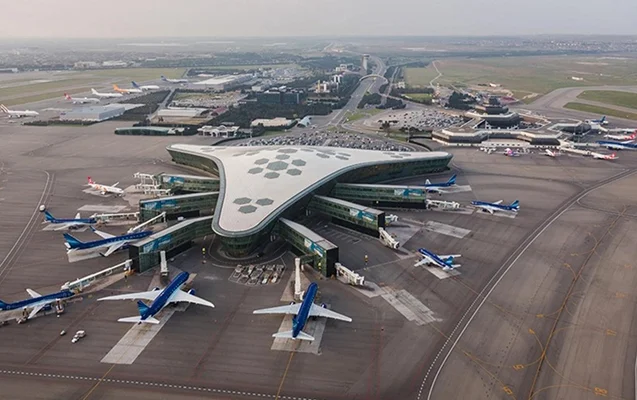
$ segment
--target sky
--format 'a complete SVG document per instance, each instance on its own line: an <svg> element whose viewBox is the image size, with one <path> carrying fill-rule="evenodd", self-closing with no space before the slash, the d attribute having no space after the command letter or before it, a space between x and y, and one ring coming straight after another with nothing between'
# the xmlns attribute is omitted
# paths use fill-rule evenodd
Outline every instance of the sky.
<svg viewBox="0 0 637 400"><path fill-rule="evenodd" d="M468 36L552 34L637 34L637 0L345 0L60 0L3 0L0 15L0 38L44 37L51 38L181 37L330 36L430 36L451 35Z"/></svg>

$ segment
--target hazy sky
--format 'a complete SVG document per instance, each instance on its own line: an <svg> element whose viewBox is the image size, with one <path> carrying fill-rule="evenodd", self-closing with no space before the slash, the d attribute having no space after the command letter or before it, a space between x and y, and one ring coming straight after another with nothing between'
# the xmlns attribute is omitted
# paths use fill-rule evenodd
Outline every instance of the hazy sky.
<svg viewBox="0 0 637 400"><path fill-rule="evenodd" d="M235 36L317 36L366 35L491 35L577 33L602 34L637 34L637 0L370 0L90 0L0 0L0 38L23 37L148 37L199 36L212 37Z"/></svg>

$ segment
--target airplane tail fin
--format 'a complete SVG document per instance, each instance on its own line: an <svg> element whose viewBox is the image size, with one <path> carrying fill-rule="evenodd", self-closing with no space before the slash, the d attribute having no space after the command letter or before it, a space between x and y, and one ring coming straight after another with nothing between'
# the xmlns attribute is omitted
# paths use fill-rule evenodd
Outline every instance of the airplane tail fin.
<svg viewBox="0 0 637 400"><path fill-rule="evenodd" d="M137 306L141 316L148 311L149 307L146 304L141 301L137 301Z"/></svg>
<svg viewBox="0 0 637 400"><path fill-rule="evenodd" d="M64 93L64 97L68 100L71 100L71 96L70 96L66 93Z"/></svg>
<svg viewBox="0 0 637 400"><path fill-rule="evenodd" d="M444 260L445 264L449 266L452 266L453 264L454 258L451 256L448 257L448 258Z"/></svg>
<svg viewBox="0 0 637 400"><path fill-rule="evenodd" d="M511 205L510 207L517 209L519 208L519 201L517 200L515 200Z"/></svg>
<svg viewBox="0 0 637 400"><path fill-rule="evenodd" d="M315 338L308 334L302 331L300 331L296 338L293 335L293 331L289 330L291 331L278 332L272 335L272 337L279 338L294 339L298 339L302 340L311 341L315 340Z"/></svg>
<svg viewBox="0 0 637 400"><path fill-rule="evenodd" d="M76 248L80 246L83 242L82 242L71 235L67 233L64 233L63 235L65 239L67 247L70 249Z"/></svg>
<svg viewBox="0 0 637 400"><path fill-rule="evenodd" d="M0 111L2 111L4 113L8 113L8 110L4 104L0 104Z"/></svg>
<svg viewBox="0 0 637 400"><path fill-rule="evenodd" d="M456 182L457 175L455 173L448 181L447 183L450 185L454 185Z"/></svg>
<svg viewBox="0 0 637 400"><path fill-rule="evenodd" d="M119 91L119 88L117 84L113 84L113 89L117 91L118 89Z"/></svg>
<svg viewBox="0 0 637 400"><path fill-rule="evenodd" d="M46 221L51 221L55 219L48 211L44 211Z"/></svg>
<svg viewBox="0 0 637 400"><path fill-rule="evenodd" d="M166 81L166 77L163 75L161 75L160 78L164 81Z"/></svg>
<svg viewBox="0 0 637 400"><path fill-rule="evenodd" d="M2 301L0 301L0 307L2 307L7 306L5 305L7 304Z"/></svg>
<svg viewBox="0 0 637 400"><path fill-rule="evenodd" d="M87 176L88 183L91 184L95 183L90 176L88 178Z"/></svg>
<svg viewBox="0 0 637 400"><path fill-rule="evenodd" d="M137 89L141 88L140 87L135 81L133 81L131 82L133 87Z"/></svg>
<svg viewBox="0 0 637 400"><path fill-rule="evenodd" d="M135 316L133 317L122 318L118 319L118 322L136 323L139 324L143 323L154 324L158 324L161 322L153 317L149 317L143 320L141 316Z"/></svg>
<svg viewBox="0 0 637 400"><path fill-rule="evenodd" d="M91 88L91 90L92 94L96 95L99 93L93 88Z"/></svg>
<svg viewBox="0 0 637 400"><path fill-rule="evenodd" d="M426 179L425 184L426 185L430 185L431 183L429 179Z"/></svg>

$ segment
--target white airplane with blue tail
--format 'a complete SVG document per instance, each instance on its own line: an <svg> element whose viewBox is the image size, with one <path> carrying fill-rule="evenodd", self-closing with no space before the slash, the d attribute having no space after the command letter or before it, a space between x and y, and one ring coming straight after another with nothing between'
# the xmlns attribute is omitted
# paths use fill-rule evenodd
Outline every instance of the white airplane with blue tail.
<svg viewBox="0 0 637 400"><path fill-rule="evenodd" d="M497 211L501 211L518 212L519 210L519 201L515 200L511 205L502 204L503 200L500 200L492 203L480 201L472 201L471 204L477 208L489 213L492 214Z"/></svg>
<svg viewBox="0 0 637 400"><path fill-rule="evenodd" d="M460 264L454 264L454 260L461 257L461 254L447 255L438 255L434 253L423 248L418 249L418 251L423 258L413 266L430 265L434 265L441 268L444 271L448 271L452 270L461 266Z"/></svg>

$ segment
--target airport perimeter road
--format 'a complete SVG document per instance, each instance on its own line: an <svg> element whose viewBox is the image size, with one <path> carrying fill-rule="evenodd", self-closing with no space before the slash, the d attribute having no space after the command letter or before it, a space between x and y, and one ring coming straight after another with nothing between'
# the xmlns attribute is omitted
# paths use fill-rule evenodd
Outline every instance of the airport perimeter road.
<svg viewBox="0 0 637 400"><path fill-rule="evenodd" d="M575 102L597 105L609 108L626 111L626 109L608 104L603 104L576 98L581 92L588 90L613 90L637 93L637 86L591 86L589 87L574 87L557 89L539 98L532 103L521 108L529 109L553 118L571 118L590 119L593 114L563 108L568 102ZM635 121L614 117L611 118L614 125L629 126L635 126Z"/></svg>
<svg viewBox="0 0 637 400"><path fill-rule="evenodd" d="M637 227L634 203L637 170L632 166L571 196L524 239L475 297L426 368L417 399L471 398L476 399L584 399L599 396L630 398L634 393L634 367L636 346L630 333L634 327L633 319L624 316L636 314L637 306L632 289L637 281L637 270L633 264L637 254L629 233Z"/></svg>

